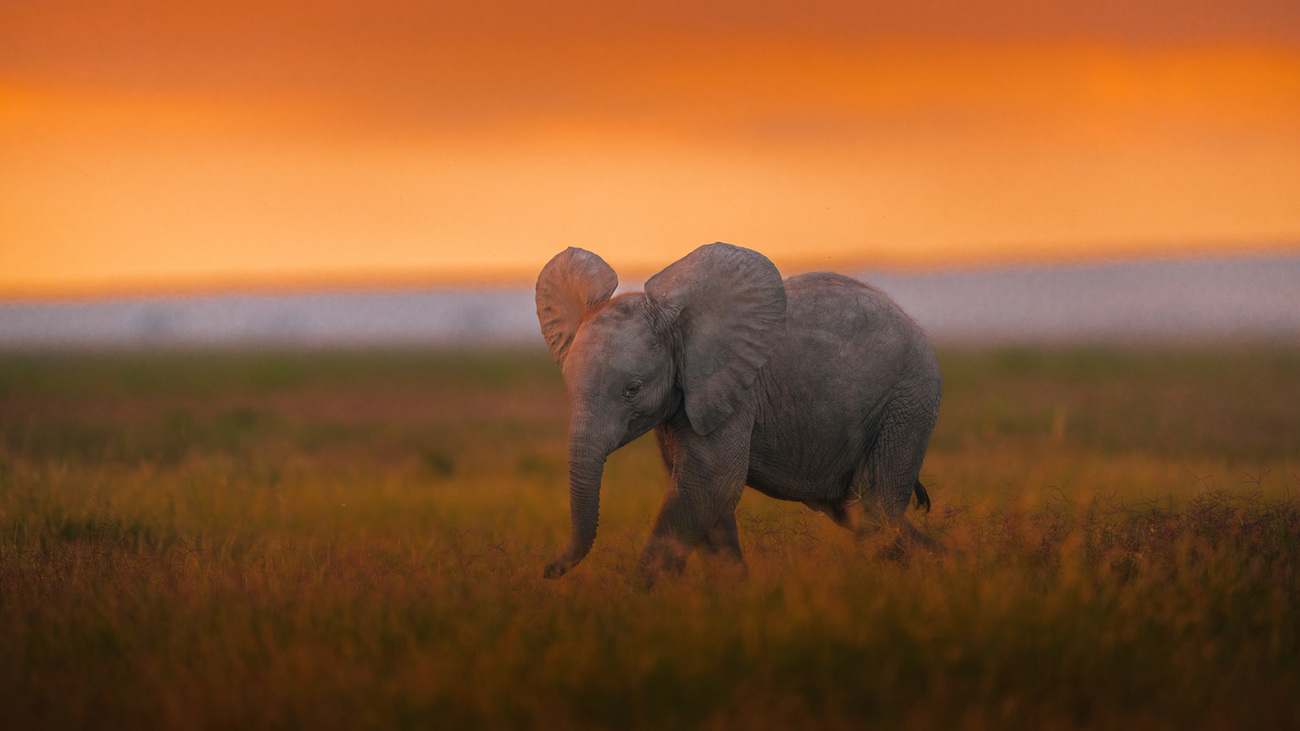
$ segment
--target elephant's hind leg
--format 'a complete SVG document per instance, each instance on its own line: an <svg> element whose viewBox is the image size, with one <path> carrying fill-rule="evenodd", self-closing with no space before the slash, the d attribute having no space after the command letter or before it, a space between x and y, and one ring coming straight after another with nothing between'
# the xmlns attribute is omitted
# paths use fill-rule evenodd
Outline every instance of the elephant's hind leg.
<svg viewBox="0 0 1300 731"><path fill-rule="evenodd" d="M886 535L892 539L893 547L900 553L915 544L933 548L934 542L915 528L904 515L915 493L919 499L923 492L917 490L919 475L937 415L937 400L901 397L894 400L883 415L876 440L863 465L855 475L852 483L850 499L855 501L859 516L856 526L859 536Z"/></svg>

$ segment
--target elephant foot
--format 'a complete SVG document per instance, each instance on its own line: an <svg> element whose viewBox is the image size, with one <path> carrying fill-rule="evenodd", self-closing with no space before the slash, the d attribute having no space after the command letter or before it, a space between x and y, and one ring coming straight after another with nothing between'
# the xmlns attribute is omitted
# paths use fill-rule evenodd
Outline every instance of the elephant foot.
<svg viewBox="0 0 1300 731"><path fill-rule="evenodd" d="M877 557L881 559L906 563L907 559L919 548L929 553L942 553L942 547L929 536L921 532L905 520L900 520L888 529L876 532L874 539L878 544L876 550Z"/></svg>
<svg viewBox="0 0 1300 731"><path fill-rule="evenodd" d="M876 555L879 560L889 561L906 564L909 554L909 545L900 536L893 539L884 541L876 548Z"/></svg>
<svg viewBox="0 0 1300 731"><path fill-rule="evenodd" d="M657 540L652 538L643 551L637 565L637 571L643 585L647 588L652 587L661 575L665 573L680 575L685 568L687 553L676 541L669 539L661 539Z"/></svg>
<svg viewBox="0 0 1300 731"><path fill-rule="evenodd" d="M915 547L923 549L927 552L934 554L943 554L944 550L941 544L925 533L923 533L905 519L901 526L897 540L905 545L909 549Z"/></svg>

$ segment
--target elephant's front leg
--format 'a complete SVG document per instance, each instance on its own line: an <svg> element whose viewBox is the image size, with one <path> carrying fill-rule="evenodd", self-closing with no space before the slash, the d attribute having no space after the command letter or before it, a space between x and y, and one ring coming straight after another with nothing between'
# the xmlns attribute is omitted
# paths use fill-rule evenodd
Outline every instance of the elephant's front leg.
<svg viewBox="0 0 1300 731"><path fill-rule="evenodd" d="M720 517L712 527L707 531L702 544L702 550L709 555L723 558L738 564L743 568L745 563L739 543L737 523L734 512Z"/></svg>
<svg viewBox="0 0 1300 731"><path fill-rule="evenodd" d="M647 584L652 584L664 569L680 573L689 554L704 541L711 546L720 545L741 559L735 528L734 512L742 494L748 469L750 436L753 426L753 407L743 407L725 423L706 436L695 433L684 419L674 429L674 456L670 489L639 562L639 570Z"/></svg>

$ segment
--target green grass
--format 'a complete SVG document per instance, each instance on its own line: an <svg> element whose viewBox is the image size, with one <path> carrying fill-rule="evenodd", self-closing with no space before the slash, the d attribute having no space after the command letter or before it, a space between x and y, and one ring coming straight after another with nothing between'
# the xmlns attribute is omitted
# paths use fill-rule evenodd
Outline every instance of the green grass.
<svg viewBox="0 0 1300 731"><path fill-rule="evenodd" d="M567 541L566 401L558 370L543 352L169 353L2 356L0 377L0 726L15 728L751 727L1279 727L1300 723L1300 349L1219 349L942 351L944 406L923 475L936 507L930 516L913 515L947 550L891 563L803 507L747 493L738 513L749 577L693 558L684 577L643 591L631 570L659 503L664 479L652 441L642 438L608 461L597 549L560 582L541 580L541 569Z"/></svg>

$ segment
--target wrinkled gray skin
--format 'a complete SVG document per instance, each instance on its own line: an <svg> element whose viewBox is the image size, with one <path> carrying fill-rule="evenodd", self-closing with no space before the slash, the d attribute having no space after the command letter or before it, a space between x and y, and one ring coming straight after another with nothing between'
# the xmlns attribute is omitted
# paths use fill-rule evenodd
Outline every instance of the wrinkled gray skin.
<svg viewBox="0 0 1300 731"><path fill-rule="evenodd" d="M743 563L734 513L746 485L777 499L802 502L863 535L887 531L898 548L929 541L903 517L913 495L928 509L929 502L918 476L939 408L941 384L937 361L921 330L883 293L840 274L812 273L782 281L775 267L759 253L721 243L702 247L646 282L646 291L611 298L618 278L598 256L574 247L556 256L538 277L538 318L563 375L572 403L569 450L572 541L562 555L545 568L546 577L559 577L587 556L595 540L603 465L610 453L654 428L671 479L666 498L637 568L649 583L664 569L679 571L696 547Z"/></svg>

